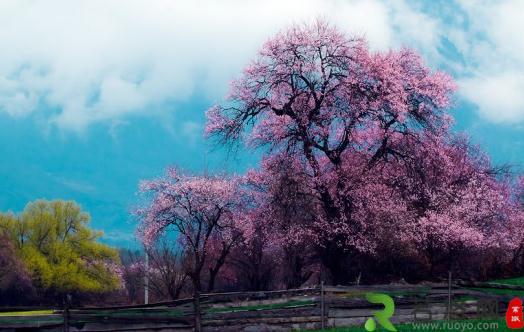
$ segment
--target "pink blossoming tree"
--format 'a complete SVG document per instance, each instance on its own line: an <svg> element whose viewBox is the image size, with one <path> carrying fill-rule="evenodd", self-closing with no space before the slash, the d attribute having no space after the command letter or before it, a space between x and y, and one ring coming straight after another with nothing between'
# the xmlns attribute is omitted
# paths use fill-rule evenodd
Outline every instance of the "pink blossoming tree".
<svg viewBox="0 0 524 332"><path fill-rule="evenodd" d="M294 26L266 42L256 59L244 71L242 77L233 83L228 104L212 107L208 112L207 135L217 137L221 143L244 140L253 146L267 145L273 153L285 152L296 159L295 165L309 178L307 187L316 198L315 223L327 235L318 237L317 247L324 264L334 275L338 275L340 257L351 251L372 251L372 245L362 231L369 225L360 223L354 215L356 201L349 194L353 190L346 180L347 171L358 159L357 174L371 173L379 164L392 158L406 158L398 148L430 133L435 136L445 134L449 125L449 118L444 110L449 104L454 85L450 77L440 72L431 72L413 51L406 49L384 53L372 53L362 39L348 37L325 22L319 21L312 25Z"/></svg>
<svg viewBox="0 0 524 332"><path fill-rule="evenodd" d="M195 327L197 331L201 330L199 296L203 288L202 284L203 268L208 266L211 273L209 284L212 285L217 274L231 250L242 238L241 226L243 203L238 179L219 176L193 176L185 175L171 168L164 179L142 182L141 187L142 191L152 194L152 200L149 206L138 213L142 216L139 232L140 238L147 247L151 247L162 235L171 232L185 252L185 271L191 280L195 299Z"/></svg>

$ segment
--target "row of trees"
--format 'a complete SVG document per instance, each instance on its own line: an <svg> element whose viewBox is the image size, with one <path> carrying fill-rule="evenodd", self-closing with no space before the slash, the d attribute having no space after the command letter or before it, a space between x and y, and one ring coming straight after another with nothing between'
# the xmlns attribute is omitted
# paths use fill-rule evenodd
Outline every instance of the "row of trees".
<svg viewBox="0 0 524 332"><path fill-rule="evenodd" d="M360 229L363 235L350 233L351 229L338 235L357 237L367 245L357 250L339 242L330 243L343 253L335 257L339 264L334 268L324 263L322 252L327 249L318 244L319 238L329 236L329 226L318 220L317 208L311 194L303 194L308 187L307 178L291 165L292 160L280 157L264 162L262 169L250 172L244 177L210 176L187 176L171 169L167 178L143 184L143 189L153 193L151 206L138 212L143 216L140 235L153 258L160 254L162 264L155 264L158 270L171 259L180 281L190 281L196 291L213 291L218 284L220 289L251 290L298 287L309 281L316 284L323 273L323 280L341 284L358 281L371 282L391 281L403 278L413 282L442 277L452 270L463 277L486 279L522 271L522 234L524 186L500 170L482 167L477 163L460 166L461 171L445 172L441 169L429 167L422 173L387 176L382 174L378 180L366 179L352 189L361 194L354 216L366 218ZM445 155L427 154L420 162L437 165L435 159L446 158L465 160L479 158L464 141L459 141ZM143 257L137 261L143 265Z"/></svg>
<svg viewBox="0 0 524 332"><path fill-rule="evenodd" d="M453 270L464 276L482 278L514 272L523 266L514 264L522 259L524 215L522 201L524 183L504 169L493 167L485 154L469 142L468 138L451 132L452 119L445 109L450 106L455 85L450 77L440 72L432 72L412 50L371 53L364 40L347 36L325 22L319 21L312 25L294 26L266 42L258 56L234 83L227 103L213 107L207 113L206 134L227 145L243 142L254 148L262 147L267 151L259 167L242 176L192 176L170 168L165 178L144 182L140 189L150 194L150 204L137 212L141 219L139 233L145 247L152 248L159 239L173 241L173 247L183 259L182 269L190 280L198 314L198 295L204 289L213 290L220 279L225 286L232 275L243 276L251 288L298 287L314 275L338 285L359 280L372 282L395 278L427 279L436 278L444 271Z"/></svg>

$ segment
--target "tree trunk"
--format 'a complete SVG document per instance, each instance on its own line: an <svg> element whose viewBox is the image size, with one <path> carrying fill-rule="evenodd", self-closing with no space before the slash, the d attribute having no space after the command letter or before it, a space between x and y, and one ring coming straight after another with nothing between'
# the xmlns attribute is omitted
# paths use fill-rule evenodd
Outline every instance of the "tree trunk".
<svg viewBox="0 0 524 332"><path fill-rule="evenodd" d="M299 288L303 283L307 281L312 274L312 271L306 271L305 269L307 265L307 259L305 256L306 249L301 246L298 250L294 250L294 248L286 248L284 258L285 265L286 267L284 277L284 281L287 289L292 289Z"/></svg>
<svg viewBox="0 0 524 332"><path fill-rule="evenodd" d="M329 272L329 279L333 285L346 285L348 282L347 276L347 272L344 267L341 263L336 261L336 260L329 259L324 261L323 263L325 267Z"/></svg>
<svg viewBox="0 0 524 332"><path fill-rule="evenodd" d="M208 293L209 293L213 292L215 284L216 277L218 273L218 269L210 269L210 275L207 289Z"/></svg>
<svg viewBox="0 0 524 332"><path fill-rule="evenodd" d="M332 285L346 285L349 281L349 275L347 269L347 261L349 253L344 251L344 249L334 245L327 244L324 248L320 248L320 257L322 265L324 266L329 273L329 280Z"/></svg>
<svg viewBox="0 0 524 332"><path fill-rule="evenodd" d="M223 244L223 247L221 253L214 266L215 267L213 267L209 269L210 275L210 277L207 290L209 293L213 291L214 290L216 278L221 267L225 264L226 258L228 255L231 249L233 242L229 245Z"/></svg>

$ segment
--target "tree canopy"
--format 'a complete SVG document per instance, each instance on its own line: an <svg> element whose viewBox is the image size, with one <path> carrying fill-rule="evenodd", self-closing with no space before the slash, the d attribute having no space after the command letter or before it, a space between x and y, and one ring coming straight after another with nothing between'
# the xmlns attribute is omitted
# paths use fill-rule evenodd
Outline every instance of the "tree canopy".
<svg viewBox="0 0 524 332"><path fill-rule="evenodd" d="M119 261L118 251L97 241L103 233L89 229L90 216L82 211L80 206L73 201L53 200L55 201L39 200L28 204L22 212L18 214L8 213L0 214L0 229L10 238L17 254L25 264L37 288L62 293L79 291L86 292L99 292L117 289L120 284L117 268Z"/></svg>
<svg viewBox="0 0 524 332"><path fill-rule="evenodd" d="M296 25L279 33L264 44L258 55L233 84L227 101L208 109L206 133L222 143L245 141L252 146L269 146L260 169L251 173L252 182L268 194L257 218L266 221L270 235L288 243L312 243L322 263L332 274L334 282L347 282L347 268L340 265L350 256L375 255L385 243L409 249L408 244L417 244L430 252L429 256L451 256L460 249L514 248L522 240L510 234L510 229L519 227L520 213L515 207L513 183L494 170L489 160L465 138L460 137L451 131L452 118L446 110L451 104L455 85L450 75L428 68L417 53L409 49L371 52L364 39L348 36L327 22L320 20L313 24Z"/></svg>

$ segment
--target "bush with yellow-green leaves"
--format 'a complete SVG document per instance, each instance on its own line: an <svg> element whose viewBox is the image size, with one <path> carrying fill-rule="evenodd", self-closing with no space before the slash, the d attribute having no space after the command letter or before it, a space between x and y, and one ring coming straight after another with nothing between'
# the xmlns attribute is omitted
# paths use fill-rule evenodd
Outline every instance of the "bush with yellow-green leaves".
<svg viewBox="0 0 524 332"><path fill-rule="evenodd" d="M15 255L20 259L27 270L34 286L42 293L51 293L60 294L86 292L108 292L121 288L119 273L120 260L117 250L98 241L102 233L89 228L90 217L75 201L52 200L54 201L40 200L28 204L20 214L6 213L0 213L0 232L8 237L14 248Z"/></svg>

